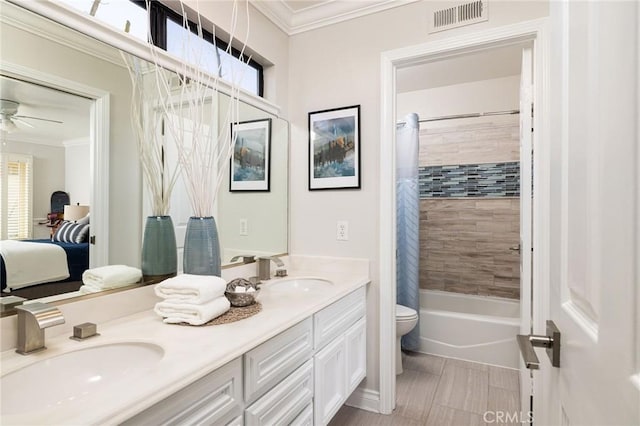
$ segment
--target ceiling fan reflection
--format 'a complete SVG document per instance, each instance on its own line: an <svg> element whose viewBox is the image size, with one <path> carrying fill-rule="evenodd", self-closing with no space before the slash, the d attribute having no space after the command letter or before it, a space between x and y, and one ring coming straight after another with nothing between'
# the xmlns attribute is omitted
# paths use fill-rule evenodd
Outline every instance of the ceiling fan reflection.
<svg viewBox="0 0 640 426"><path fill-rule="evenodd" d="M18 123L34 129L34 125L25 120L37 120L59 124L63 124L62 121L37 117L22 115L18 115L19 102L5 99L0 99L0 131L11 133L19 130L19 127L15 124Z"/></svg>

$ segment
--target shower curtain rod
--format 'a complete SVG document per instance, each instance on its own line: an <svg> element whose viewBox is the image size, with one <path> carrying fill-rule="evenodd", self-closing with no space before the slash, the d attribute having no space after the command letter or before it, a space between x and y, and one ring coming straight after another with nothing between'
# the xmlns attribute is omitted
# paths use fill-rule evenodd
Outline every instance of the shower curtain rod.
<svg viewBox="0 0 640 426"><path fill-rule="evenodd" d="M478 113L473 113L453 115L434 117L419 120L419 123L429 122L434 121L438 121L454 119L467 118L473 118L489 116L504 115L516 115L521 112L518 110L508 110L506 111L497 111ZM396 123L398 125L403 124L407 124L403 120Z"/></svg>

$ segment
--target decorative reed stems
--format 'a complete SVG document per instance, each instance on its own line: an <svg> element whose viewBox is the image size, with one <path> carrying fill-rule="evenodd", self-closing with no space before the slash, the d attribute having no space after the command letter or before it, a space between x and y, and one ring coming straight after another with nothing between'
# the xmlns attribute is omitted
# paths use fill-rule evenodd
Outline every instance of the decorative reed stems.
<svg viewBox="0 0 640 426"><path fill-rule="evenodd" d="M149 190L151 206L151 212L153 216L163 216L169 214L171 194L178 177L180 169L177 164L172 165L165 162L166 144L161 131L162 121L162 112L159 106L165 101L158 97L155 91L145 87L145 74L152 70L159 74L162 70L144 69L147 63L127 53L120 53L128 69L132 85L131 114L131 121L137 143L140 162L143 174L143 179Z"/></svg>
<svg viewBox="0 0 640 426"><path fill-rule="evenodd" d="M194 216L201 217L213 216L215 199L229 163L233 148L235 135L230 135L230 123L236 123L239 118L239 110L240 78L235 79L237 73L232 66L230 72L230 102L223 112L217 96L220 86L222 66L219 60L216 75L206 71L204 65L205 49L213 49L217 56L217 47L209 43L194 43L187 18L187 14L181 0L184 34L182 46L188 60L183 60L176 76L173 81L163 77L163 69L159 62L157 49L151 45L151 54L155 68L155 88L158 94L157 99L162 100L158 105L164 119L164 127L171 135L178 154L178 160ZM234 40L238 16L238 2L234 0L233 5L230 38L226 52L231 55L231 45ZM198 37L203 38L203 27L199 11L196 10L198 18L197 27ZM243 44L240 59L247 45ZM247 25L246 41L249 35L249 25ZM249 13L247 1L246 11L248 20ZM215 35L215 26L211 31Z"/></svg>

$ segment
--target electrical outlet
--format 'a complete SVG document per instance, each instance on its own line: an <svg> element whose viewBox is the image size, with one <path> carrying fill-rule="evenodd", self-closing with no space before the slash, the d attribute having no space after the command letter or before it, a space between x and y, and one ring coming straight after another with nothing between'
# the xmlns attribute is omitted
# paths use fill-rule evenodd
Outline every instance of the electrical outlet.
<svg viewBox="0 0 640 426"><path fill-rule="evenodd" d="M246 219L240 219L240 235L243 236L247 236L248 234L248 220Z"/></svg>
<svg viewBox="0 0 640 426"><path fill-rule="evenodd" d="M348 222L346 221L338 221L337 224L337 234L336 236L337 240L343 241L347 241L349 239L348 234Z"/></svg>

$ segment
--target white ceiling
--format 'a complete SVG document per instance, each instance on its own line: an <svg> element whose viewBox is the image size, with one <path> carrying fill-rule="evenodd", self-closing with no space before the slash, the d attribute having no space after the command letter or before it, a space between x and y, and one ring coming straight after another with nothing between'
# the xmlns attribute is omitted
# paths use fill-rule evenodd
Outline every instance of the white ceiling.
<svg viewBox="0 0 640 426"><path fill-rule="evenodd" d="M252 5L289 35L295 34L362 16L414 2L419 0L250 0Z"/></svg>
<svg viewBox="0 0 640 426"><path fill-rule="evenodd" d="M396 83L397 92L402 93L475 81L506 77L520 74L522 45L513 45L481 52L418 65L414 65L397 70Z"/></svg>
<svg viewBox="0 0 640 426"><path fill-rule="evenodd" d="M91 100L49 88L0 75L0 99L15 101L20 103L17 115L22 115L54 120L62 121L62 124L32 119L22 119L35 127L31 128L15 121L18 130L8 134L3 132L2 137L11 140L50 145L62 146L63 142L74 143L84 140L88 141L90 129L90 110Z"/></svg>

